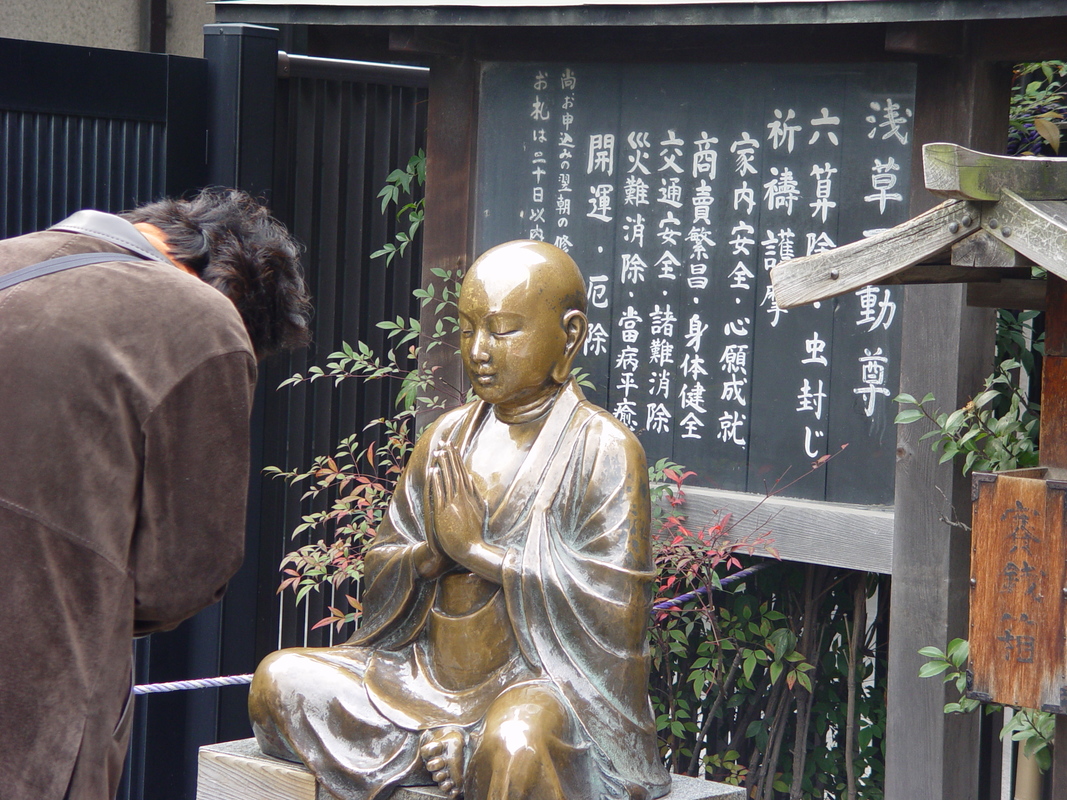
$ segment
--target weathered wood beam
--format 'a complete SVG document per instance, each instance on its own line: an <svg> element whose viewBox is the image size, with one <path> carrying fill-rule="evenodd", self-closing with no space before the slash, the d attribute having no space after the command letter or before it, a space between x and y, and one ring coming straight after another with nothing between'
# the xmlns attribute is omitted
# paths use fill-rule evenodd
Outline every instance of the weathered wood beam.
<svg viewBox="0 0 1067 800"><path fill-rule="evenodd" d="M699 528L713 525L725 514L731 514L730 542L751 541L765 534L782 559L887 574L892 572L893 526L893 509L886 507L860 506L776 497L699 487L686 489L686 510L690 524Z"/></svg>
<svg viewBox="0 0 1067 800"><path fill-rule="evenodd" d="M429 29L412 26L390 28L388 38L390 51L411 54L460 57L469 52L471 36L457 36L455 32L450 33L436 28Z"/></svg>
<svg viewBox="0 0 1067 800"><path fill-rule="evenodd" d="M1020 279L1028 277L1030 273L1028 268L977 268L936 262L916 265L876 283L876 285L950 284L954 283L977 284L985 282L994 283L1007 279Z"/></svg>
<svg viewBox="0 0 1067 800"><path fill-rule="evenodd" d="M886 52L916 55L959 55L964 47L964 27L957 21L890 23L886 25L885 42Z"/></svg>
<svg viewBox="0 0 1067 800"><path fill-rule="evenodd" d="M997 268L1011 268L1027 266L1033 263L1001 239L997 238L984 230L980 230L953 245L951 253L951 265L980 269Z"/></svg>
<svg viewBox="0 0 1067 800"><path fill-rule="evenodd" d="M988 19L976 24L982 55L987 61L1006 63L1034 62L1061 59L1064 51L1063 43L1067 38L1067 21L1062 12L1058 15L1041 19Z"/></svg>
<svg viewBox="0 0 1067 800"><path fill-rule="evenodd" d="M1038 265L1059 277L1067 279L1067 220L1063 203L1036 203L1027 201L1013 190L1004 188L1000 201L992 205L984 204L981 213L981 228L1004 244L1021 253Z"/></svg>
<svg viewBox="0 0 1067 800"><path fill-rule="evenodd" d="M886 279L928 258L977 230L980 217L977 205L961 200L950 200L892 229L824 253L791 260L772 268L771 277L777 303L781 308L789 308L843 294Z"/></svg>
<svg viewBox="0 0 1067 800"><path fill-rule="evenodd" d="M1047 282L1043 280L1023 279L1006 279L995 282L972 283L968 285L966 301L968 306L982 308L1003 308L1017 310L1032 310L1045 311L1047 306L1046 299Z"/></svg>
<svg viewBox="0 0 1067 800"><path fill-rule="evenodd" d="M1067 161L1055 158L1002 156L979 152L956 144L944 143L930 143L923 146L923 163L926 188L937 195L950 198L992 201L999 200L1003 189L1008 188L1023 198L1033 200L1055 200L1067 198Z"/></svg>

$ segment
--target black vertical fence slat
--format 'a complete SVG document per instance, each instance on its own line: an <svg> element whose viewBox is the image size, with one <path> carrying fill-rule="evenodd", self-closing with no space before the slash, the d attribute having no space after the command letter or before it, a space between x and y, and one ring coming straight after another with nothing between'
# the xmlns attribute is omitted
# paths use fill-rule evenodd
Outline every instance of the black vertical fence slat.
<svg viewBox="0 0 1067 800"><path fill-rule="evenodd" d="M26 217L33 212L30 204L23 201L30 193L26 184L26 173L24 165L35 162L35 156L31 148L34 140L33 131L33 115L25 114L20 116L19 123L19 135L13 145L16 157L12 167L13 187L14 197L16 201L13 232L20 233L33 229L32 218Z"/></svg>
<svg viewBox="0 0 1067 800"><path fill-rule="evenodd" d="M97 193L101 184L99 173L99 143L103 121L98 119L87 120L84 148L85 152L85 163L87 168L84 183L80 190L81 197L87 201L87 207L93 207L98 204Z"/></svg>
<svg viewBox="0 0 1067 800"><path fill-rule="evenodd" d="M7 217L10 204L9 199L8 183L12 170L11 166L10 149L12 137L11 131L12 117L7 111L0 109L0 175L4 176L0 181L0 227L6 228Z"/></svg>
<svg viewBox="0 0 1067 800"><path fill-rule="evenodd" d="M373 185L373 177L368 170L364 155L371 146L369 135L369 122L372 113L369 105L373 87L362 83L352 83L347 88L347 108L349 121L347 144L347 179L346 192L348 199L347 217L360 223L348 225L342 232L345 257L349 260L358 260L365 251L370 232L365 222L368 214L377 211L379 204L370 189ZM361 321L365 319L363 269L347 271L344 275L344 291L346 299L340 310L341 325L339 339L354 343L361 338ZM354 432L359 430L375 416L368 406L366 393L353 384L343 388L343 415L340 422L343 428Z"/></svg>
<svg viewBox="0 0 1067 800"><path fill-rule="evenodd" d="M296 392L281 393L274 391L281 381L295 370L304 369L305 349L292 354L279 354L260 365L260 383L255 404L263 410L262 430L287 430ZM290 116L291 97L282 92L277 95L274 112L275 146L273 169L273 213L280 218L290 219L292 214L291 176L285 166L295 145L286 121ZM284 494L276 491L275 481L252 475L253 486L258 481L259 504L249 506L250 523L264 528L269 520L283 520L285 512ZM264 603L259 601L255 622L255 646L258 654L278 647L276 603ZM253 450L253 465L287 463L286 449L289 444L286 437L263 436L258 454ZM284 543L277 536L265 538L261 545L256 568L260 576L277 569ZM268 394L272 395L272 402L266 402Z"/></svg>
<svg viewBox="0 0 1067 800"><path fill-rule="evenodd" d="M288 430L290 417L299 401L299 392L280 393L274 390L289 373L306 369L306 349L292 354L275 356L262 365L262 378L264 430ZM276 147L274 169L274 213L281 218L293 219L293 185L291 171L285 168L298 143L287 121L293 113L291 94L279 93L275 110ZM274 649L279 645L276 604L259 602L257 606L256 633L256 649L259 654ZM259 512L262 527L270 520L282 520L271 524L287 526L284 492L277 491L277 481L260 478L261 505ZM257 573L261 576L277 569L286 542L277 536L266 538L261 548ZM259 464L287 464L287 448L291 445L287 437L264 437L263 450ZM256 509L250 508L250 514L256 513ZM265 400L269 394L272 402Z"/></svg>
<svg viewBox="0 0 1067 800"><path fill-rule="evenodd" d="M304 223L308 245L308 273L310 289L315 299L316 314L313 342L308 354L309 362L320 365L330 351L329 304L333 294L332 286L327 283L328 275L323 267L320 207L322 180L321 152L325 135L322 129L322 82L303 81L301 117L308 125L303 137L308 158L299 160L307 171L301 182L302 188L297 202L304 203L311 224ZM318 435L319 428L329 422L329 399L325 384L319 382L305 386L306 407L303 419L293 421L302 429L300 453L321 453L325 440ZM305 619L306 613L318 616L321 609L321 595L316 594L309 597L304 610L294 609L289 624L297 635L292 641L297 644L314 645L321 636L309 631ZM315 499L294 508L291 518L295 524L302 513L321 510L323 501ZM306 534L292 543L303 545L309 542L310 535ZM305 459L298 464L308 464Z"/></svg>
<svg viewBox="0 0 1067 800"><path fill-rule="evenodd" d="M344 87L342 95L344 158L348 168L343 177L345 201L343 219L361 219L366 205L374 203L361 190L366 176L362 161L353 156L365 149L365 111L366 85L351 84ZM338 309L337 339L352 342L359 339L359 302L362 295L358 272L349 275L342 271L340 289L348 301ZM341 430L355 431L358 420L362 419L361 394L354 385L342 385L340 392L340 410L338 421ZM339 248L342 257L347 261L350 253L357 255L361 252L363 237L363 225L347 225L340 231Z"/></svg>
<svg viewBox="0 0 1067 800"><path fill-rule="evenodd" d="M111 147L114 131L110 120L100 120L97 124L98 131L96 159L97 163L97 181L94 185L96 192L93 207L101 207L112 208L111 198L113 194L114 170L111 155Z"/></svg>
<svg viewBox="0 0 1067 800"><path fill-rule="evenodd" d="M314 233L317 246L316 282L317 316L316 331L319 344L315 352L317 363L322 364L335 341L333 324L336 317L336 277L338 264L332 244L336 235L336 217L331 213L337 202L336 163L331 163L330 152L336 141L336 120L331 118L335 109L334 96L337 87L332 81L315 82L315 100L313 113L316 121L314 203L316 208ZM320 381L311 388L314 400L311 412L307 417L308 437L316 454L331 454L336 440L333 436L333 394L331 381ZM325 615L328 598L323 591L308 596L308 610L316 620ZM323 629L308 632L305 642L310 646L325 645ZM324 494L311 505L317 511L327 511L328 499ZM334 202L323 202L331 197Z"/></svg>
<svg viewBox="0 0 1067 800"><path fill-rule="evenodd" d="M146 148L141 125L135 123L127 129L130 140L129 148L134 155L129 164L124 166L124 171L129 174L123 180L128 180L135 188L135 192L133 205L137 205L152 199L145 197L145 180L152 170L152 155L149 148Z"/></svg>

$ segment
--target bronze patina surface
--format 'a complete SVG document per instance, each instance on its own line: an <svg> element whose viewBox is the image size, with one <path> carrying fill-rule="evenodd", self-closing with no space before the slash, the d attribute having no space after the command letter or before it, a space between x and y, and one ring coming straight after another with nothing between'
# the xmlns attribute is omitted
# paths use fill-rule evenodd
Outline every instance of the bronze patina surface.
<svg viewBox="0 0 1067 800"><path fill-rule="evenodd" d="M569 372L587 331L585 290L580 272L569 255L548 244L520 240L491 249L474 264L464 281L459 302L462 359L478 400L443 415L420 437L367 558L363 627L342 647L283 650L263 660L252 685L249 711L263 752L306 763L329 792L342 799L387 797L395 785L433 784L470 800L562 800L566 798L657 798L669 792L670 779L660 759L648 694L647 626L653 577L646 459L638 440L611 415L586 401Z"/></svg>

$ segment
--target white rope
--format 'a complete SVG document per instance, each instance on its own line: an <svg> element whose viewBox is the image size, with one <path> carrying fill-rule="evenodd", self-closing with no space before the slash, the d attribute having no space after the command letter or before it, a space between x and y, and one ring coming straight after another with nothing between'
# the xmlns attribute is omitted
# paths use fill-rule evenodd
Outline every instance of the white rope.
<svg viewBox="0 0 1067 800"><path fill-rule="evenodd" d="M227 686L249 684L252 679L252 674L240 675L152 684L136 685L134 689L134 695L140 695L170 692Z"/></svg>

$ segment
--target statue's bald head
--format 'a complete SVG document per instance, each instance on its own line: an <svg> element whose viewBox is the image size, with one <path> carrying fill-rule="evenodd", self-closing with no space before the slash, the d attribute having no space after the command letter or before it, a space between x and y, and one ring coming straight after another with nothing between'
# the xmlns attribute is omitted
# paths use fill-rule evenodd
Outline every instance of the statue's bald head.
<svg viewBox="0 0 1067 800"><path fill-rule="evenodd" d="M578 266L568 254L551 244L529 240L520 240L506 243L490 249L477 259L464 280L464 287L475 281L481 283L489 294L509 303L547 305L563 316L570 310L577 310L585 314L587 303L584 281Z"/></svg>
<svg viewBox="0 0 1067 800"><path fill-rule="evenodd" d="M477 396L500 409L507 405L519 407L551 392L569 378L572 363L587 333L585 286L576 262L559 248L537 241L514 241L490 249L474 263L464 279L458 303L461 355Z"/></svg>

